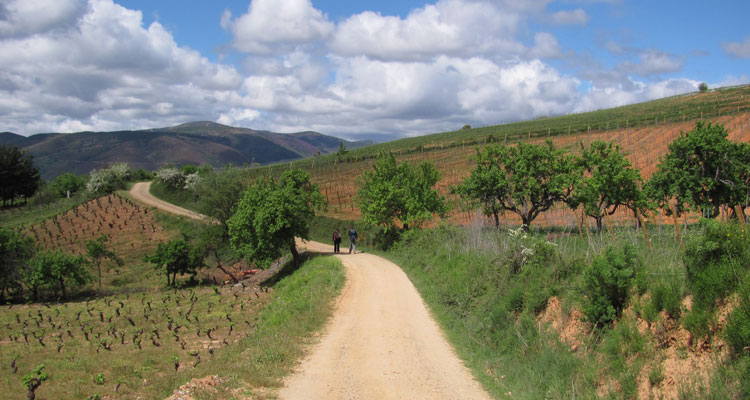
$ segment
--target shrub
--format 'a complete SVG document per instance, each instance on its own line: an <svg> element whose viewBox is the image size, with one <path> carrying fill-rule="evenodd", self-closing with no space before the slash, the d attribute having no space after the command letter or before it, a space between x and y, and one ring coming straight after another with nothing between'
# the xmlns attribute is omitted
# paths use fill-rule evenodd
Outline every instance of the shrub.
<svg viewBox="0 0 750 400"><path fill-rule="evenodd" d="M708 86L705 82L701 82L698 86L699 91L702 92L707 92L708 90Z"/></svg>
<svg viewBox="0 0 750 400"><path fill-rule="evenodd" d="M750 280L747 276L741 291L740 289L740 304L731 313L728 320L725 332L729 346L735 355L742 355L750 345Z"/></svg>
<svg viewBox="0 0 750 400"><path fill-rule="evenodd" d="M584 293L588 299L583 308L588 321L599 326L612 323L616 318L620 316L628 298L629 291L633 283L638 262L634 248L631 244L627 244L622 250L618 250L611 246L607 247L604 253L594 259L591 266L584 274Z"/></svg>
<svg viewBox="0 0 750 400"><path fill-rule="evenodd" d="M682 297L682 288L679 282L672 279L669 283L662 282L654 288L651 297L651 301L652 305L656 311L665 310L672 318L676 319L680 318Z"/></svg>
<svg viewBox="0 0 750 400"><path fill-rule="evenodd" d="M87 191L94 193L110 193L123 188L130 177L130 171L128 165L125 163L115 163L104 169L96 170L91 171L89 180L86 186Z"/></svg>
<svg viewBox="0 0 750 400"><path fill-rule="evenodd" d="M524 295L523 291L520 287L516 286L511 289L508 293L506 298L507 304L507 310L513 312L519 312L523 310L524 302Z"/></svg>
<svg viewBox="0 0 750 400"><path fill-rule="evenodd" d="M718 221L711 220L705 222L704 233L687 244L683 261L686 267L688 287L694 298L694 309L702 309L713 310L717 300L722 299L734 291L740 278L739 274L750 265L750 252L744 230L736 224L724 224Z"/></svg>

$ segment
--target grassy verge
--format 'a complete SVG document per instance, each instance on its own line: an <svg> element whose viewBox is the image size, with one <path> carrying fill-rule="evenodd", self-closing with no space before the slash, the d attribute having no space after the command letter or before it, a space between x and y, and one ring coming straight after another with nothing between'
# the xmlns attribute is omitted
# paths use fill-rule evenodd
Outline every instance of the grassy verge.
<svg viewBox="0 0 750 400"><path fill-rule="evenodd" d="M35 198L30 199L28 205L5 209L0 212L0 226L9 227L38 223L51 217L65 212L93 198L84 193L73 196L69 199L62 198L47 202L46 201L35 204Z"/></svg>
<svg viewBox="0 0 750 400"><path fill-rule="evenodd" d="M145 293L116 295L84 302L43 305L0 307L0 361L5 371L0 379L0 389L5 399L23 399L26 395L20 379L42 362L49 377L36 392L43 398L87 398L95 395L120 398L164 398L178 386L194 378L219 374L222 384L213 392L202 394L211 398L232 398L238 395L258 395L279 386L281 377L289 372L310 341L312 333L321 328L331 313L332 301L343 285L344 275L340 262L328 257L312 259L272 286L269 294L254 289L205 287L181 290L158 290ZM10 366L14 359L18 369L15 373Z"/></svg>

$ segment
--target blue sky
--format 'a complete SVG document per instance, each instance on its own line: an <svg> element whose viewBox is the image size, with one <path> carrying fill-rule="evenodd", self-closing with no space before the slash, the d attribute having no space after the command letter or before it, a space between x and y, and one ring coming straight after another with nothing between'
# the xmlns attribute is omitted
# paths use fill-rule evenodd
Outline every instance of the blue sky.
<svg viewBox="0 0 750 400"><path fill-rule="evenodd" d="M55 131L138 129L172 125L194 120L208 120L239 126L283 132L313 130L350 139L384 140L455 129L467 123L479 126L621 105L693 91L701 81L712 87L750 83L750 32L744 19L750 14L749 1L510 0L370 1L313 0L153 1L138 0L9 0L0 6L0 130L26 134Z"/></svg>

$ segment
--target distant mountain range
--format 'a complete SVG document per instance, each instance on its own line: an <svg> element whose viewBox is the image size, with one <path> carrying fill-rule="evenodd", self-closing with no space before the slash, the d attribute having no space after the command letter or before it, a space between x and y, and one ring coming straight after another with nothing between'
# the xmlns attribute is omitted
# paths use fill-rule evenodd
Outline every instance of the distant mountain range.
<svg viewBox="0 0 750 400"><path fill-rule="evenodd" d="M115 162L127 162L131 168L154 170L168 163L178 165L190 163L197 164L208 164L218 167L231 163L237 165L257 163L266 164L309 157L319 153L326 154L338 151L340 141L349 149L369 145L371 141L353 142L311 131L286 134L233 127L205 121L187 123L171 127L131 131L60 133L37 134L27 137L8 132L0 132L0 144L18 146L33 155L35 165L40 167L43 178L52 178L64 172L87 173Z"/></svg>

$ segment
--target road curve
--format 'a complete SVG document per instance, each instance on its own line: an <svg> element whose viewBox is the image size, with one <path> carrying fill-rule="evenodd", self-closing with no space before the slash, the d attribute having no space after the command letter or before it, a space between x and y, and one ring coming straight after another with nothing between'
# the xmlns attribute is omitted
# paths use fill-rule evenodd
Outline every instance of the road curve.
<svg viewBox="0 0 750 400"><path fill-rule="evenodd" d="M344 264L347 280L333 315L318 343L311 348L309 354L286 379L278 394L281 399L364 399L386 400L391 399L486 399L490 398L457 356L430 315L423 301L406 275L398 266L383 258L367 253L349 254L344 253L335 256ZM149 183L136 183L129 193L137 200L165 211L198 219L206 217L155 198L149 192ZM297 245L301 251L332 253L332 246L316 242L298 240Z"/></svg>
<svg viewBox="0 0 750 400"><path fill-rule="evenodd" d="M362 253L337 255L346 268L347 282L338 301L335 312L320 341L292 375L286 378L279 394L280 399L486 399L490 398L459 359L428 312L420 296L404 272L396 265L378 256ZM315 242L297 243L311 251L332 253L332 246Z"/></svg>
<svg viewBox="0 0 750 400"><path fill-rule="evenodd" d="M205 216L187 209L180 207L157 198L150 194L150 188L151 182L139 182L134 184L129 193L134 199L145 204L170 213L178 215L186 216L193 219L200 220L205 219Z"/></svg>

